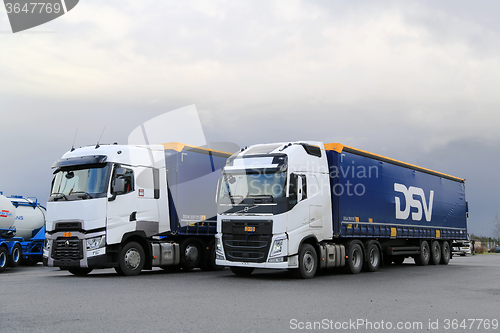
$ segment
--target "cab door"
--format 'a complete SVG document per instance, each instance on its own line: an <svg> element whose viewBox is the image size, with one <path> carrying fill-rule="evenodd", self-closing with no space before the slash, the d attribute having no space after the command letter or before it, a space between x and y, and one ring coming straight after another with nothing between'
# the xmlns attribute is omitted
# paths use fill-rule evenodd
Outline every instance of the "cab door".
<svg viewBox="0 0 500 333"><path fill-rule="evenodd" d="M115 165L112 175L108 197L107 212L107 221L106 228L107 244L115 244L120 243L124 234L136 230L137 210L137 196L135 174L132 167Z"/></svg>

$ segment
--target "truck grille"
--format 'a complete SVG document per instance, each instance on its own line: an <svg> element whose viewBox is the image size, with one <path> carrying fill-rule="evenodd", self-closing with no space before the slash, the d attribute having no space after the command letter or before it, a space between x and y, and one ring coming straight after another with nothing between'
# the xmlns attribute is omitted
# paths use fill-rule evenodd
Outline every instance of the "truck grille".
<svg viewBox="0 0 500 333"><path fill-rule="evenodd" d="M229 261L252 262L258 263L265 262L271 245L272 237L272 221L239 221L223 220L222 223L223 235L222 239L226 257Z"/></svg>
<svg viewBox="0 0 500 333"><path fill-rule="evenodd" d="M66 259L73 260L79 260L83 258L82 243L79 239L75 238L58 238L54 243L52 254L52 258L58 260L62 260Z"/></svg>

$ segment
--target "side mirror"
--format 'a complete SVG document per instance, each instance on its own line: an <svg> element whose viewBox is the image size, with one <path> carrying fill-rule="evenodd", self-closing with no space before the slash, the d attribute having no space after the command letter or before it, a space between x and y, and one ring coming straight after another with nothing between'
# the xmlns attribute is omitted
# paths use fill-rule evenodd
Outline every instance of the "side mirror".
<svg viewBox="0 0 500 333"><path fill-rule="evenodd" d="M108 198L108 201L114 201L116 198L117 194L121 194L124 193L125 189L125 179L121 178L116 178L114 181L114 183L111 189L112 195L112 196Z"/></svg>
<svg viewBox="0 0 500 333"><path fill-rule="evenodd" d="M123 178L116 178L114 182L113 189L113 193L117 194L121 194L125 192L125 179Z"/></svg>

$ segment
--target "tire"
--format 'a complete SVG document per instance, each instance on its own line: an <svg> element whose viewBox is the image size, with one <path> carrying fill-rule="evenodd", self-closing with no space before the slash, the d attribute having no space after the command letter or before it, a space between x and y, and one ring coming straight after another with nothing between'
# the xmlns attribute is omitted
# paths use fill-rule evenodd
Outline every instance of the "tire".
<svg viewBox="0 0 500 333"><path fill-rule="evenodd" d="M451 257L451 252L449 243L447 241L443 241L441 247L441 259L440 264L444 265L448 265L449 261Z"/></svg>
<svg viewBox="0 0 500 333"><path fill-rule="evenodd" d="M11 267L15 267L19 266L20 263L22 258L22 248L20 244L18 243L14 245L12 249L12 253L9 257L9 260L8 265Z"/></svg>
<svg viewBox="0 0 500 333"><path fill-rule="evenodd" d="M316 273L318 266L318 260L317 253L314 247L310 244L303 244L299 251L298 259L298 263L299 267L291 272L295 278L306 279L313 278Z"/></svg>
<svg viewBox="0 0 500 333"><path fill-rule="evenodd" d="M254 270L254 268L250 267L241 267L231 266L230 268L233 274L239 276L247 276L251 275Z"/></svg>
<svg viewBox="0 0 500 333"><path fill-rule="evenodd" d="M0 246L0 272L3 272L6 268L8 264L8 250L7 248L2 246L1 248Z"/></svg>
<svg viewBox="0 0 500 333"><path fill-rule="evenodd" d="M431 246L430 259L429 264L434 265L439 265L439 264L441 260L441 247L438 241L437 240L433 240L435 241L432 241Z"/></svg>
<svg viewBox="0 0 500 333"><path fill-rule="evenodd" d="M373 272L377 271L380 267L381 263L381 255L379 249L379 248L376 243L376 242L373 241L368 243L366 247L367 249L367 256L365 264L367 272L368 271Z"/></svg>
<svg viewBox="0 0 500 333"><path fill-rule="evenodd" d="M77 267L79 268L68 268L67 270L72 274L78 276L86 276L94 269L90 268L83 268Z"/></svg>
<svg viewBox="0 0 500 333"><path fill-rule="evenodd" d="M199 267L203 257L203 250L202 245L197 239L193 238L189 238L182 242L180 252L181 257L180 259L181 263L181 267L186 270L189 270L194 268Z"/></svg>
<svg viewBox="0 0 500 333"><path fill-rule="evenodd" d="M133 241L126 244L122 249L120 253L119 262L119 267L114 268L119 275L131 276L139 275L144 266L146 257L145 258L145 253L142 247L139 243Z"/></svg>
<svg viewBox="0 0 500 333"><path fill-rule="evenodd" d="M346 269L348 273L354 274L358 274L362 270L364 261L363 258L363 251L362 247L359 243L355 242L349 245L347 256L348 256L346 264Z"/></svg>
<svg viewBox="0 0 500 333"><path fill-rule="evenodd" d="M416 264L420 266L424 266L428 265L430 258L431 255L429 246L427 241L422 241L420 247L420 254L415 256L414 259Z"/></svg>

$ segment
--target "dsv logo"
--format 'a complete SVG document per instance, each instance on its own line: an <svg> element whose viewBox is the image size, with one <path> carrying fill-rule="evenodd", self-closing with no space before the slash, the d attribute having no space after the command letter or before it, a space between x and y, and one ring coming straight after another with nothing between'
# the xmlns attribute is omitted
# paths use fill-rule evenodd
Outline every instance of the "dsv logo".
<svg viewBox="0 0 500 333"><path fill-rule="evenodd" d="M409 218L411 207L418 209L412 212L412 220L416 221L420 221L424 212L426 221L431 222L433 204L434 192L432 189L430 192L429 199L429 203L427 203L423 189L421 188L411 186L408 188L402 184L394 183L394 190L403 194L405 198L406 207L402 211L401 206L400 198L395 196L396 219L401 219L405 220ZM420 200L415 199L415 195L416 196L420 197Z"/></svg>

